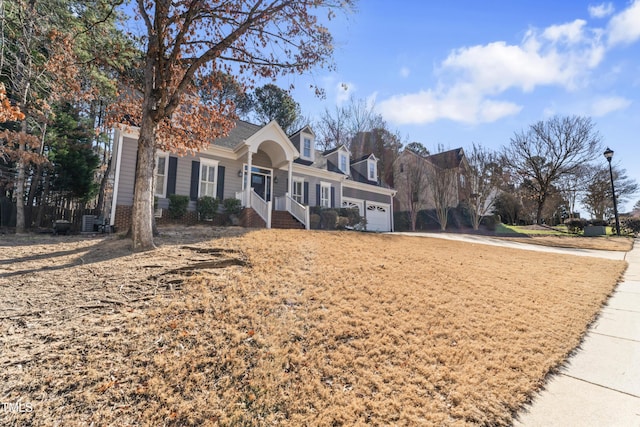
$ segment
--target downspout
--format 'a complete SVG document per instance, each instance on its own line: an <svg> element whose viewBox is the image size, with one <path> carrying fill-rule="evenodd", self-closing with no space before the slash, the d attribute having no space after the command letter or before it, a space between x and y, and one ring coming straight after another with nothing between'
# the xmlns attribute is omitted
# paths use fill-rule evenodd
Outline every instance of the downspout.
<svg viewBox="0 0 640 427"><path fill-rule="evenodd" d="M118 136L117 140L116 163L115 178L114 183L114 187L112 195L110 219L110 226L115 226L115 218L117 201L119 185L120 171L122 151L123 139L123 135L121 130L117 130Z"/></svg>

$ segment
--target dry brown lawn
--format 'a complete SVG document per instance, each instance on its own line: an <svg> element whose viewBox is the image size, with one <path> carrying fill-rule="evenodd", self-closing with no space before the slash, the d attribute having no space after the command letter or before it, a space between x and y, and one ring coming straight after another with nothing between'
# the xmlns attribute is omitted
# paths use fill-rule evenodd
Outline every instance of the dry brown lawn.
<svg viewBox="0 0 640 427"><path fill-rule="evenodd" d="M625 262L523 251L435 239L344 232L254 231L234 237L222 229L184 229L161 236L159 249L141 254L130 254L127 240L68 237L4 237L0 252L0 401L31 403L33 412L0 414L0 425L105 425L180 426L191 425L510 425L513 414L576 347L625 269Z"/></svg>

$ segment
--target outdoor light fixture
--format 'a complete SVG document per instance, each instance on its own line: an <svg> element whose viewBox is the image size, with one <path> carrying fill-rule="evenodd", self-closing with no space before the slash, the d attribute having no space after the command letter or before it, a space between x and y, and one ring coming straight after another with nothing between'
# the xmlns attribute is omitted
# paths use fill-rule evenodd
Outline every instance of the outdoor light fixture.
<svg viewBox="0 0 640 427"><path fill-rule="evenodd" d="M237 175L238 177L242 177L243 176L243 172L242 170L238 170Z"/></svg>
<svg viewBox="0 0 640 427"><path fill-rule="evenodd" d="M279 177L275 176L273 181L276 185L278 182L278 178Z"/></svg>
<svg viewBox="0 0 640 427"><path fill-rule="evenodd" d="M611 163L614 151L607 147L604 153L603 153L609 164L610 176L612 190L612 194L614 211L616 230L616 234L620 237L620 229L618 213L617 207L617 203L615 191L614 182Z"/></svg>

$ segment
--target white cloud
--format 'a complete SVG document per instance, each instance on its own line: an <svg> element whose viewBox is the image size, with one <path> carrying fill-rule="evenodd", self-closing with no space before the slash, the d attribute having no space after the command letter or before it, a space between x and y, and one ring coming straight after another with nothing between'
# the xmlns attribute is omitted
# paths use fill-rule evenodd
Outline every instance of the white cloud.
<svg viewBox="0 0 640 427"><path fill-rule="evenodd" d="M605 57L606 48L601 41L603 30L588 28L586 21L578 19L568 23L550 26L542 30L529 29L520 44L511 44L501 41L457 49L451 52L438 68L438 83L435 88L412 94L397 95L379 103L379 109L388 120L399 123L429 123L443 118L466 123L492 122L508 116L517 114L522 110L521 106L507 99L498 99L507 92L515 89L528 94L541 86L556 86L572 91L585 86L591 70L600 65Z"/></svg>
<svg viewBox="0 0 640 427"><path fill-rule="evenodd" d="M611 15L614 11L614 7L612 3L601 3L603 4L589 6L588 9L590 16L594 18L603 18Z"/></svg>
<svg viewBox="0 0 640 427"><path fill-rule="evenodd" d="M393 122L399 124L428 123L443 119L464 123L492 122L500 118L518 113L522 107L510 102L498 101L480 98L471 93L464 93L463 89L439 95L429 90L416 93L395 96L378 104L378 109L383 116Z"/></svg>
<svg viewBox="0 0 640 427"><path fill-rule="evenodd" d="M410 69L407 67L402 67L399 73L401 77L406 78L410 75Z"/></svg>
<svg viewBox="0 0 640 427"><path fill-rule="evenodd" d="M625 44L634 42L640 39L640 0L635 0L629 7L620 13L612 17L608 26L608 39L609 45Z"/></svg>
<svg viewBox="0 0 640 427"><path fill-rule="evenodd" d="M437 72L438 81L435 87L417 92L395 95L378 103L379 110L387 120L400 124L423 124L445 119L466 123L492 122L520 112L523 107L508 99L509 91L517 90L527 94L541 87L556 86L568 91L574 91L588 87L592 71L603 62L609 46L621 43L630 43L640 39L640 0L634 0L626 9L614 15L613 7L609 2L590 7L590 15L601 17L612 15L607 28L589 28L585 20L577 19L571 22L550 26L541 30L530 29L519 44L510 44L500 41L453 50L441 63ZM627 107L631 101L618 97L599 98L590 110L592 115L599 116Z"/></svg>
<svg viewBox="0 0 640 427"><path fill-rule="evenodd" d="M574 44L578 43L584 39L584 28L586 24L586 21L578 19L570 23L559 25L553 25L546 28L542 34L543 37L553 43L558 42L565 42L569 44Z"/></svg>
<svg viewBox="0 0 640 427"><path fill-rule="evenodd" d="M604 97L596 99L591 106L590 114L595 117L601 117L616 111L625 109L631 105L631 100L622 97L616 96L612 96L610 97Z"/></svg>

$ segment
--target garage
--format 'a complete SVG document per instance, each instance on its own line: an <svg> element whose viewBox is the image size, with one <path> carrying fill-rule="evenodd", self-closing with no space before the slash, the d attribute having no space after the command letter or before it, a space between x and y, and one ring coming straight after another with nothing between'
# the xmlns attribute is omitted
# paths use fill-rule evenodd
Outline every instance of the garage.
<svg viewBox="0 0 640 427"><path fill-rule="evenodd" d="M390 205L386 204L367 202L366 207L367 231L372 231L387 232L391 231L391 209Z"/></svg>
<svg viewBox="0 0 640 427"><path fill-rule="evenodd" d="M387 232L391 231L391 206L388 204L367 201L359 199L347 198L343 198L342 207L345 208L358 208L361 216L365 216L367 221L366 230L370 231ZM366 211L364 215L363 214L365 206L366 206Z"/></svg>

